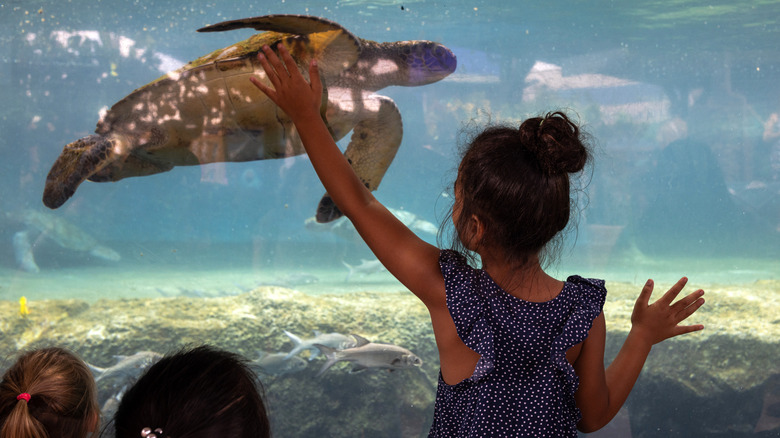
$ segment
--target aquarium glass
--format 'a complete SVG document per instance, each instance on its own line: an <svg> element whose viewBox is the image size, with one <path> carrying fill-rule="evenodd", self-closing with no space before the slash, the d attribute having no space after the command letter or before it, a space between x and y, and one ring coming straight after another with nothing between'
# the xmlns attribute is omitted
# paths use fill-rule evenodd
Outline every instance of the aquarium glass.
<svg viewBox="0 0 780 438"><path fill-rule="evenodd" d="M686 291L704 288L707 303L690 321L706 325L704 331L656 344L623 410L597 437L732 437L780 436L780 86L780 1L655 1L377 0L195 1L46 0L0 2L0 357L6 367L19 351L50 345L68 346L95 367L105 425L123 392L143 370L144 361L122 366L121 357L167 352L206 343L241 354L249 360L263 382L275 437L425 437L431 423L439 366L433 334L425 307L381 266L347 220L318 223L314 216L325 192L306 156L291 148L280 148L261 161L219 162L237 149L254 147L270 129L240 133L222 118L281 120L274 105L240 109L248 76L236 76L254 57L224 62L213 68L229 96L207 93L212 83L190 89L198 100L133 91L196 59L260 33L250 28L205 33L196 29L223 21L277 14L300 14L330 19L364 42L404 42L370 51L347 46L328 52L329 39L311 39L328 68L359 61L377 64L368 74L326 84L330 96L350 92L368 107L379 102L397 106L403 125L389 113L346 105L327 113L342 150L348 147L356 123L375 135L360 146L365 157L379 156L401 132L403 141L374 194L425 241L448 248L452 233L448 218L460 148L478 128L493 122L518 126L523 119L556 110L566 111L590 136L594 160L574 182L572 222L545 260L548 272L561 280L572 274L607 279L607 364L614 358L629 330L633 304L647 278L656 281L655 300L683 275L690 279ZM381 366L360 371L343 359L331 366L312 344L331 332L408 349L423 362L389 371ZM390 61L421 39L441 43L457 56L457 70L438 81L422 85L430 73L402 74ZM205 164L178 149L150 158L144 145L188 136L166 124L172 118L181 126L208 127L195 141L213 163ZM140 104L168 109L150 112L137 142L105 143L114 134L106 121L124 118ZM42 203L47 177L73 195L53 210ZM182 84L188 77L180 71L148 87ZM66 167L48 174L65 146L72 143ZM123 173L149 175L75 185L72 178L113 179ZM392 85L372 86L379 74L390 75ZM233 48L240 55L258 49L249 43ZM174 168L148 164L174 161ZM122 156L105 167L104 158Z"/></svg>

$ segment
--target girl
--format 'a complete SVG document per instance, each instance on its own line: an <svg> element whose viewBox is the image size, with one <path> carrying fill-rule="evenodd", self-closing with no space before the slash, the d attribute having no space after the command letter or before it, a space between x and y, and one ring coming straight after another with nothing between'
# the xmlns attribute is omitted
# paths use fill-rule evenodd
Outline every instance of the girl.
<svg viewBox="0 0 780 438"><path fill-rule="evenodd" d="M267 74L270 86L256 78L250 80L293 120L317 174L339 209L350 219L367 244L386 268L428 307L440 358L440 372L431 437L521 436L575 437L577 428L586 433L606 425L623 404L637 378L653 344L671 337L702 329L702 325L678 326L704 303L701 289L672 304L688 279L682 278L658 302L648 305L654 282L649 279L639 296L632 317L632 327L625 344L609 368L604 370L605 321L602 309L606 292L603 281L571 276L564 283L543 272L539 253L568 224L570 200L568 173L581 171L589 155L577 127L562 112L527 120L518 128L488 128L474 139L465 152L454 187L453 221L463 249L478 254L483 268L474 270L459 252L439 249L418 238L373 197L354 172L332 139L320 115L322 87L315 61L311 63L308 83L283 45L278 45L279 58L267 45L258 56Z"/></svg>
<svg viewBox="0 0 780 438"><path fill-rule="evenodd" d="M87 365L76 355L61 348L52 347L31 351L21 355L13 366L6 371L0 384L0 438L84 438L97 429L100 414L97 402L97 391L93 377Z"/></svg>
<svg viewBox="0 0 780 438"><path fill-rule="evenodd" d="M115 438L163 438L170 437L207 438L214 437L237 438L270 438L270 424L263 399L262 386L244 358L236 354L206 345L168 354L150 367L124 395L114 417ZM109 437L110 431L105 429L105 435Z"/></svg>

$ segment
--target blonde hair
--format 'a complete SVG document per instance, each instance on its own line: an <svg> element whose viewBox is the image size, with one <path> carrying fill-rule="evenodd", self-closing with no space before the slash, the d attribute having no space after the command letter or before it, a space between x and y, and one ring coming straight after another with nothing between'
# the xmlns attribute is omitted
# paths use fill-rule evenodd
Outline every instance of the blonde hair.
<svg viewBox="0 0 780 438"><path fill-rule="evenodd" d="M95 381L87 365L75 354L62 348L52 347L30 351L21 355L13 366L5 372L0 383L0 438L84 438L92 431L96 430L99 413ZM29 401L19 395L25 393L29 394Z"/></svg>

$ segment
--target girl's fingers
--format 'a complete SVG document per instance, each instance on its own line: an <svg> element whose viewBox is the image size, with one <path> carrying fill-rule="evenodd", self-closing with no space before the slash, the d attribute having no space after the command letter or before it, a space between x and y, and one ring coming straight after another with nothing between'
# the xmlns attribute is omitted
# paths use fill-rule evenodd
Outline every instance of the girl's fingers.
<svg viewBox="0 0 780 438"><path fill-rule="evenodd" d="M322 84L320 78L318 66L316 60L312 60L309 71L310 81L312 89L316 94L321 95L322 93Z"/></svg>
<svg viewBox="0 0 780 438"><path fill-rule="evenodd" d="M673 306L681 310L687 308L704 294L704 291L700 289L686 296L674 304Z"/></svg>
<svg viewBox="0 0 780 438"><path fill-rule="evenodd" d="M268 58L261 53L258 53L258 59L262 66L269 80L274 86L277 89L279 85L279 80L275 70L269 63Z"/></svg>
<svg viewBox="0 0 780 438"><path fill-rule="evenodd" d="M646 283L643 287L637 300L635 303L635 308L641 308L649 306L649 301L653 291L654 284L652 279L648 279Z"/></svg>
<svg viewBox="0 0 780 438"><path fill-rule="evenodd" d="M673 336L676 336L693 332L702 330L705 327L702 325L690 325L686 326L677 326Z"/></svg>
<svg viewBox="0 0 780 438"><path fill-rule="evenodd" d="M688 281L687 277L683 277L675 283L658 301L666 305L670 305L682 290Z"/></svg>
<svg viewBox="0 0 780 438"><path fill-rule="evenodd" d="M250 77L250 81L259 89L264 93L267 95L273 91L269 88L258 79L254 77Z"/></svg>
<svg viewBox="0 0 780 438"><path fill-rule="evenodd" d="M289 72L285 68L281 61L279 60L278 56L274 53L270 47L266 45L263 48L263 50L269 63L272 65L277 75L285 74L289 76ZM279 47L283 47L280 43Z"/></svg>
<svg viewBox="0 0 780 438"><path fill-rule="evenodd" d="M283 44L279 42L278 49L284 62L285 68L288 73L297 70L297 65L295 61L292 57L289 52Z"/></svg>
<svg viewBox="0 0 780 438"><path fill-rule="evenodd" d="M696 297L696 300L686 306L676 313L676 317L678 322L680 322L686 319L698 310L705 302L705 300L699 296Z"/></svg>

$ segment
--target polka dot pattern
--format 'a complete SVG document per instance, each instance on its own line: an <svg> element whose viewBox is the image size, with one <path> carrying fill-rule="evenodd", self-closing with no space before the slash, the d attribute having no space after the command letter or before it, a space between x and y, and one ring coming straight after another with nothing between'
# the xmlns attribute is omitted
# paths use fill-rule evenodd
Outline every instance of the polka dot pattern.
<svg viewBox="0 0 780 438"><path fill-rule="evenodd" d="M471 268L461 254L444 249L440 255L440 265L445 281L447 304L459 336L468 347L479 353L481 357L472 376L454 385L448 385L439 377L433 425L428 437L577 437L576 424L582 416L573 401L579 380L565 356L567 350L585 339L594 319L601 313L606 296L604 281L572 276L568 278L560 294L550 301L538 303L523 300L506 293L484 271Z"/></svg>

